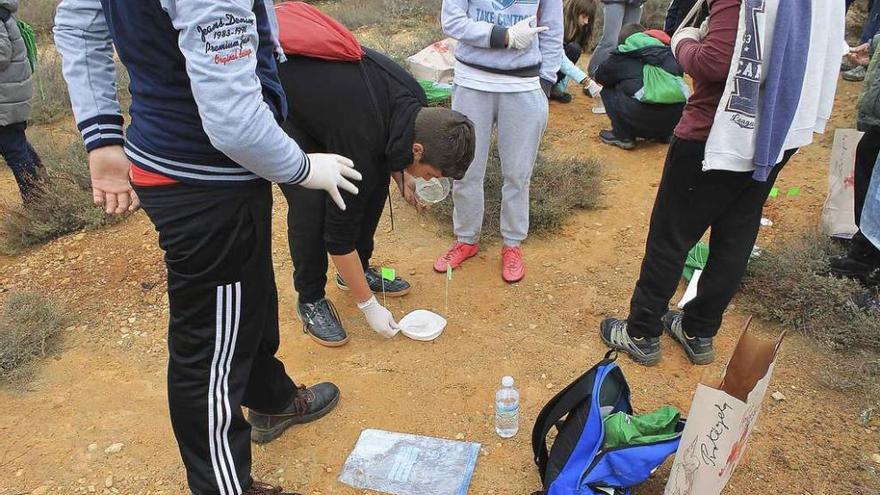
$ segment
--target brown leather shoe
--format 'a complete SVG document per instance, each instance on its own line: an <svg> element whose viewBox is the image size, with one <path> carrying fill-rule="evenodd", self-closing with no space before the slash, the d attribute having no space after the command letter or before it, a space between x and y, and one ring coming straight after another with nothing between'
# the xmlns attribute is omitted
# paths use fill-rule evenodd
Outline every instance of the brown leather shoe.
<svg viewBox="0 0 880 495"><path fill-rule="evenodd" d="M253 481L251 487L243 492L243 495L302 495L294 492L284 492L281 487L277 487L264 483L256 481Z"/></svg>
<svg viewBox="0 0 880 495"><path fill-rule="evenodd" d="M326 382L309 387L301 386L297 395L284 411L272 414L249 410L247 419L251 426L251 438L254 443L261 444L267 443L278 437L290 426L312 422L326 415L334 409L340 399L340 391L334 384Z"/></svg>

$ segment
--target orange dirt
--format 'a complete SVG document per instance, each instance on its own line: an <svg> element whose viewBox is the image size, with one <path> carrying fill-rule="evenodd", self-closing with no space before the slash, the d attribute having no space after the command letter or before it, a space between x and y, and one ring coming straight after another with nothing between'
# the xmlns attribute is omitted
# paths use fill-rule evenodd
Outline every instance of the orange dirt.
<svg viewBox="0 0 880 495"><path fill-rule="evenodd" d="M548 140L558 152L597 155L605 166L604 208L578 214L554 237L530 240L525 246L529 273L522 283L510 286L500 280L499 245L485 245L481 254L454 274L448 311L444 307L444 276L432 273L431 262L451 241L435 225L406 208L395 193L395 231L385 217L377 235L376 263L394 267L415 284L411 295L387 303L398 317L415 308L433 309L450 317L446 333L434 343L413 342L401 336L387 342L368 329L346 294L328 286L353 340L338 350L320 347L303 334L294 313L295 298L284 229L286 205L277 195L274 252L281 307L282 344L279 354L297 380L307 383L330 379L340 386L344 397L335 413L313 425L295 428L270 445L254 448L254 476L313 495L361 493L335 481L362 428L378 428L480 442L483 446L470 494L523 495L540 488L529 443L532 421L549 397L600 359L605 351L595 332L605 315L624 315L639 267L649 216L667 147L649 143L630 153L602 145L595 136L607 120L588 111L593 100L576 93L572 105L553 105ZM128 221L104 230L68 236L17 258L0 258L0 288L37 290L67 303L78 320L64 332L62 350L47 360L25 391L0 391L0 494L67 493L186 494L184 475L168 419L165 392L165 335L164 268L152 226L141 212ZM861 425L858 414L878 399L829 391L816 381L817 370L834 364L801 335L793 334L784 344L770 391L784 391L787 401L768 399L751 444L726 493L834 494L855 492L852 486L880 490L879 466L870 457L880 451L877 424ZM779 180L779 188L802 186L800 197L773 200L765 212L775 225L763 231L759 246L771 245L775 238L812 228L817 222L826 189L826 170L834 127L850 127L859 85L843 82L833 127L823 138L793 159ZM697 381L718 376L747 316L733 304L718 340L719 362L704 369L690 366L680 350L664 339L664 361L648 370L621 359L638 410L646 411L668 403L687 411ZM501 441L493 430L493 393L502 375L513 374L522 391L521 432L513 440ZM636 492L640 494L661 495L665 470ZM759 321L752 327L769 338L782 329ZM105 448L116 441L125 445L121 453L105 454ZM5 194L12 194L7 172L0 179Z"/></svg>

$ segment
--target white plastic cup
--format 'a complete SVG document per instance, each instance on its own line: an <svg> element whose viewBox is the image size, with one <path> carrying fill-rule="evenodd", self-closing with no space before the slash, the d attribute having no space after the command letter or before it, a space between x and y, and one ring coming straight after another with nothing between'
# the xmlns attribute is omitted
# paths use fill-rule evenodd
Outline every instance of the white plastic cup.
<svg viewBox="0 0 880 495"><path fill-rule="evenodd" d="M418 201L425 206L436 204L444 200L450 193L452 185L450 179L446 178L433 178L429 180L425 180L420 178L415 178L415 190Z"/></svg>

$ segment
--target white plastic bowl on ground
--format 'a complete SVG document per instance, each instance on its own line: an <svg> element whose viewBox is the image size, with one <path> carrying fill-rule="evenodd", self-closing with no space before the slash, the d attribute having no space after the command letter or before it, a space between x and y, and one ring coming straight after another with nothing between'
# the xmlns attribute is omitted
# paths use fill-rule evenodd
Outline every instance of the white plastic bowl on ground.
<svg viewBox="0 0 880 495"><path fill-rule="evenodd" d="M399 322L401 329L401 333L414 340L423 341L430 341L436 339L441 335L447 323L446 319L439 315L430 311L424 310L415 310L404 316Z"/></svg>

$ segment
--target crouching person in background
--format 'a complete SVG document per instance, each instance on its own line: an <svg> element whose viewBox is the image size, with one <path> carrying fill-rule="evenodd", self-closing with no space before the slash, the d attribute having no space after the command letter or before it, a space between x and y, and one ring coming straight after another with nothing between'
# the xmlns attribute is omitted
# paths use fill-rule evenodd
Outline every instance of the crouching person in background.
<svg viewBox="0 0 880 495"><path fill-rule="evenodd" d="M689 92L681 69L668 45L669 37L664 32L656 30L647 31L639 24L630 24L621 29L620 46L597 68L595 80L603 86L601 94L612 128L600 132L599 137L603 142L629 150L635 147L637 138L653 139L668 142L681 117Z"/></svg>

